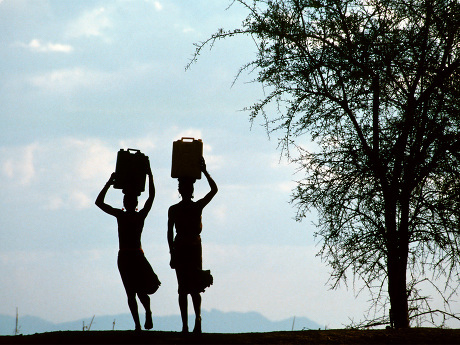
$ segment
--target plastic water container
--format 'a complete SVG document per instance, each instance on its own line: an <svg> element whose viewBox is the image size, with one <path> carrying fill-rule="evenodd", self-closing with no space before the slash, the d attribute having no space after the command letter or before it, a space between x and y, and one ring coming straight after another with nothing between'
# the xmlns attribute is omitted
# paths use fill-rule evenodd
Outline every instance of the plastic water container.
<svg viewBox="0 0 460 345"><path fill-rule="evenodd" d="M188 177L197 179L201 179L201 160L203 153L203 144L201 139L197 139L186 137L182 137L181 139L173 142L172 155L171 177L175 178Z"/></svg>
<svg viewBox="0 0 460 345"><path fill-rule="evenodd" d="M120 149L117 155L117 160L116 164L114 188L121 189L124 194L135 194L139 196L145 189L146 178L148 163L148 157L136 149L130 149L126 150Z"/></svg>

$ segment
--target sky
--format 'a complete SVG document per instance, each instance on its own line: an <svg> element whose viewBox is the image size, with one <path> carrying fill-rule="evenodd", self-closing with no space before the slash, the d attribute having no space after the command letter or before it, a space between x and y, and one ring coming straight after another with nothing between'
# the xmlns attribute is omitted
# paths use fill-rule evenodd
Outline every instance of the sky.
<svg viewBox="0 0 460 345"><path fill-rule="evenodd" d="M248 113L242 110L264 96L262 86L250 82L256 75L243 74L234 84L239 68L254 57L255 47L250 37L218 41L212 50L205 49L189 70L185 68L195 52L194 44L205 40L219 28L238 28L246 15L245 9L226 0L103 0L99 1L21 0L0 0L0 189L0 314L34 315L57 323L93 316L129 313L124 291L116 264L118 245L116 220L96 207L93 202L115 168L118 149L135 148L149 156L155 181L156 195L152 209L146 220L142 240L145 254L163 284L151 300L153 315L179 315L175 272L169 268L169 252L166 235L168 207L180 201L176 180L170 177L172 142L183 137L201 138L204 144L204 155L209 172L219 186L219 192L203 212L203 268L211 270L215 283L203 295L203 310L255 311L273 320L303 316L330 328L340 328L363 317L369 305L365 292L357 296L352 283L330 291L328 283L330 270L315 254L320 250L314 235L315 214L311 214L302 222L295 222L296 206L289 203L292 190L302 175L279 154L276 135L267 136L261 118L251 126ZM110 189L105 200L112 206L122 208L121 190ZM204 196L210 188L203 178L195 185L195 199ZM141 206L147 197L144 193L140 198Z"/></svg>

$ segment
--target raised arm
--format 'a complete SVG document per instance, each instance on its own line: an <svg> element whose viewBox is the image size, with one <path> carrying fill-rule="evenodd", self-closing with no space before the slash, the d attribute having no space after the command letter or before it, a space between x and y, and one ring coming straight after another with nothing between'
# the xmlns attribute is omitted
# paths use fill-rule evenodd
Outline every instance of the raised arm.
<svg viewBox="0 0 460 345"><path fill-rule="evenodd" d="M102 210L107 213L111 215L116 216L116 213L118 210L105 203L105 197L107 192L110 187L110 186L114 184L115 177L115 173L112 173L110 178L105 185L101 191L96 199L95 204Z"/></svg>
<svg viewBox="0 0 460 345"><path fill-rule="evenodd" d="M205 161L203 157L201 159L201 169L207 180L211 189L209 193L203 198L199 201L203 209L211 200L217 194L218 190L217 184L215 182L207 171Z"/></svg>
<svg viewBox="0 0 460 345"><path fill-rule="evenodd" d="M148 160L148 167L147 171L149 187L149 196L144 205L144 208L139 212L145 213L145 217L148 214L153 204L154 199L155 195L155 190L153 176L150 165L150 163Z"/></svg>

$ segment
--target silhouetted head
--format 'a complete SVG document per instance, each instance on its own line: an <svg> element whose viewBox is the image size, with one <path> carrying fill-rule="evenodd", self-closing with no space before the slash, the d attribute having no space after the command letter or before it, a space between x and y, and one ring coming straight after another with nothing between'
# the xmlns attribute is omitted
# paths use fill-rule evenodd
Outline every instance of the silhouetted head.
<svg viewBox="0 0 460 345"><path fill-rule="evenodd" d="M183 199L189 199L189 200L193 198L194 186L196 179L192 178L179 178L178 181L179 182L178 186L178 190Z"/></svg>
<svg viewBox="0 0 460 345"><path fill-rule="evenodd" d="M135 211L138 204L138 202L137 195L133 194L125 194L123 201L124 206L127 211Z"/></svg>

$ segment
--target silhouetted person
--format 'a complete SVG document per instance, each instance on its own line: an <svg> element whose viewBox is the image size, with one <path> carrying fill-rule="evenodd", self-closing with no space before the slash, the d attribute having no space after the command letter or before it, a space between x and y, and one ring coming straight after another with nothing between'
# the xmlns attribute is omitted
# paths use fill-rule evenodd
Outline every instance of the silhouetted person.
<svg viewBox="0 0 460 345"><path fill-rule="evenodd" d="M141 245L141 235L145 220L152 206L155 194L155 191L152 172L149 163L148 167L149 195L143 209L137 212L136 208L138 204L137 194L125 194L123 201L125 210L114 208L104 202L105 197L108 190L114 183L115 177L115 173L112 174L109 180L99 194L96 200L96 205L105 212L117 218L118 226L119 249L118 258L118 267L126 292L130 310L135 323L135 331L141 331L136 296L137 295L145 309L146 315L144 329L149 329L153 328L152 317L149 294L153 294L161 284L149 263L145 257Z"/></svg>
<svg viewBox="0 0 460 345"><path fill-rule="evenodd" d="M179 190L182 200L177 204L170 207L168 213L168 240L171 256L171 268L175 269L178 282L179 305L180 309L183 327L181 332L188 333L188 309L187 294L191 295L196 318L193 333L201 333L201 297L200 293L209 285L203 286L202 273L202 251L200 234L202 230L201 216L203 208L208 204L218 191L216 184L207 171L204 159L202 157L201 162L201 170L207 178L211 191L203 198L195 202L192 200L193 196L195 179L187 178L179 178ZM176 230L176 234L175 239L173 232L174 226Z"/></svg>

